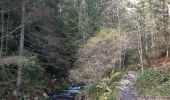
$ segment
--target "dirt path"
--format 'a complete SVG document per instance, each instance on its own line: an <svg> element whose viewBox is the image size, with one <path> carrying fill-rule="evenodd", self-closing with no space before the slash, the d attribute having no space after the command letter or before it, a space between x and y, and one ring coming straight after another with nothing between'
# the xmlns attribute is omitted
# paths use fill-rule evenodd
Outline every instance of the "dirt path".
<svg viewBox="0 0 170 100"><path fill-rule="evenodd" d="M119 100L137 100L135 99L134 86L134 82L136 81L137 77L137 72L133 71L128 71L127 74L124 75L122 79L119 83L119 87L118 85L117 87L119 91Z"/></svg>

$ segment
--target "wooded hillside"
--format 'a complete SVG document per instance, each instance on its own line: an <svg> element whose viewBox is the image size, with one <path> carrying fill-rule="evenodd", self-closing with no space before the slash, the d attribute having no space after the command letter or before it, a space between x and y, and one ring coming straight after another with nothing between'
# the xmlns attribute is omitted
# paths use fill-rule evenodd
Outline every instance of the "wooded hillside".
<svg viewBox="0 0 170 100"><path fill-rule="evenodd" d="M24 95L29 95L29 99L33 100L37 97L41 100L45 100L50 96L63 89L70 86L85 85L89 87L88 100L111 100L117 96L116 92L117 81L120 81L124 74L129 71L134 71L138 74L138 78L136 84L139 94L153 95L164 95L166 90L167 94L170 88L164 89L169 86L169 70L170 28L169 24L170 10L170 0L14 0L1 0L0 3L0 99L17 100L24 98ZM152 75L156 77L159 81L151 84L156 90L152 89L146 90L149 86L149 81L143 79L148 78L152 78ZM96 91L102 89L97 87L102 85L101 84L106 86L108 92L105 96L112 99L101 98L105 92L105 88L102 87L103 91ZM163 76L161 77L155 73L159 73ZM110 96L110 94L114 94L115 96ZM159 82L164 85L158 84Z"/></svg>

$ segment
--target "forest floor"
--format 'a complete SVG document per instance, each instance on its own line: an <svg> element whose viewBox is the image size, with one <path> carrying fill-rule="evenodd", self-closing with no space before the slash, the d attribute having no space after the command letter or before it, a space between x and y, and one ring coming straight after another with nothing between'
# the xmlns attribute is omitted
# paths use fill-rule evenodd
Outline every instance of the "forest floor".
<svg viewBox="0 0 170 100"><path fill-rule="evenodd" d="M155 59L151 60L151 67L150 65L149 69L158 70L156 69L161 69L167 67L167 65L170 65L170 57L166 58L167 57L162 57Z"/></svg>

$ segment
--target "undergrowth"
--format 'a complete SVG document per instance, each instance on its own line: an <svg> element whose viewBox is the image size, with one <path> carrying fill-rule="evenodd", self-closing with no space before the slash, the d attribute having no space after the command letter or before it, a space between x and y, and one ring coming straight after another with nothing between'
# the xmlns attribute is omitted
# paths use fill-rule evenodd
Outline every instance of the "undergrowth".
<svg viewBox="0 0 170 100"><path fill-rule="evenodd" d="M135 84L138 91L140 95L145 96L153 96L151 97L160 96L169 96L170 92L170 71L168 70L153 70L149 69L147 70L146 70L142 73L140 74L138 80L137 78L136 84Z"/></svg>
<svg viewBox="0 0 170 100"><path fill-rule="evenodd" d="M90 96L92 99L93 100L117 100L117 96L118 96L116 87L118 83L118 82L120 79L122 75L122 73L120 72L116 72L112 71L111 73L100 82L101 83L95 86L92 86L89 91Z"/></svg>
<svg viewBox="0 0 170 100"><path fill-rule="evenodd" d="M44 70L40 65L40 64L36 55L29 55L31 56L22 57L18 57L16 56L10 57L3 59L4 62L0 64L0 99L3 100L8 100L31 99L37 98L42 99L41 97L43 97L43 89L45 88L45 84L44 78L45 80ZM24 68L23 69L22 85L20 89L21 90L17 90L16 86L17 70L18 64L22 64ZM22 63L21 60L21 59L23 59Z"/></svg>

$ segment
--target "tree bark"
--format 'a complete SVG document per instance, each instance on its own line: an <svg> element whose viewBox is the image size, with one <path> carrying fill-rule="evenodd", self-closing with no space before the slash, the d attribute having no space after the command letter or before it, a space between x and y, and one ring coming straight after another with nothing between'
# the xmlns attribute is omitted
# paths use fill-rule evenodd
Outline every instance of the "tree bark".
<svg viewBox="0 0 170 100"><path fill-rule="evenodd" d="M138 48L140 59L142 71L142 73L144 69L143 60L143 54L142 41L142 37L140 27L139 22L137 23L138 33Z"/></svg>
<svg viewBox="0 0 170 100"><path fill-rule="evenodd" d="M118 3L117 6L117 10L118 24L118 30L119 34L118 32L119 36L121 36L121 23L120 19L119 10ZM119 67L121 70L122 64L122 48L121 44L122 44L121 42L119 48L121 49L119 50L120 54L119 56L120 62L119 61L120 65Z"/></svg>
<svg viewBox="0 0 170 100"><path fill-rule="evenodd" d="M151 28L150 27L151 39L151 47L153 56L155 56L155 46L154 39L154 35L153 31L155 31ZM149 0L149 5L150 13L150 17L152 20L153 18L155 22L156 19L154 17L153 9L155 9L151 6L153 5L152 0Z"/></svg>
<svg viewBox="0 0 170 100"><path fill-rule="evenodd" d="M7 26L6 33L8 34L10 31L10 24L9 26L10 22L10 14L8 13ZM7 57L8 51L8 36L6 36L6 40L5 49L5 57Z"/></svg>
<svg viewBox="0 0 170 100"><path fill-rule="evenodd" d="M1 29L2 27L1 36L2 37L1 40L0 53L0 60L2 58L3 48L3 41L4 29L4 12L2 12L1 15L1 20L2 24ZM4 10L4 2L3 0L3 5L2 10Z"/></svg>
<svg viewBox="0 0 170 100"><path fill-rule="evenodd" d="M19 56L23 56L24 52L24 42L25 28L25 6L26 2L23 2L22 7L22 14L21 27L20 40L19 54ZM17 87L20 87L21 86L22 78L22 73L23 67L24 66L20 65L18 67L17 80L17 84L16 82Z"/></svg>
<svg viewBox="0 0 170 100"><path fill-rule="evenodd" d="M2 27L1 36L2 37L1 40L0 53L0 60L2 58L3 48L3 41L4 29L4 13L2 11L1 15L2 25L1 29Z"/></svg>

